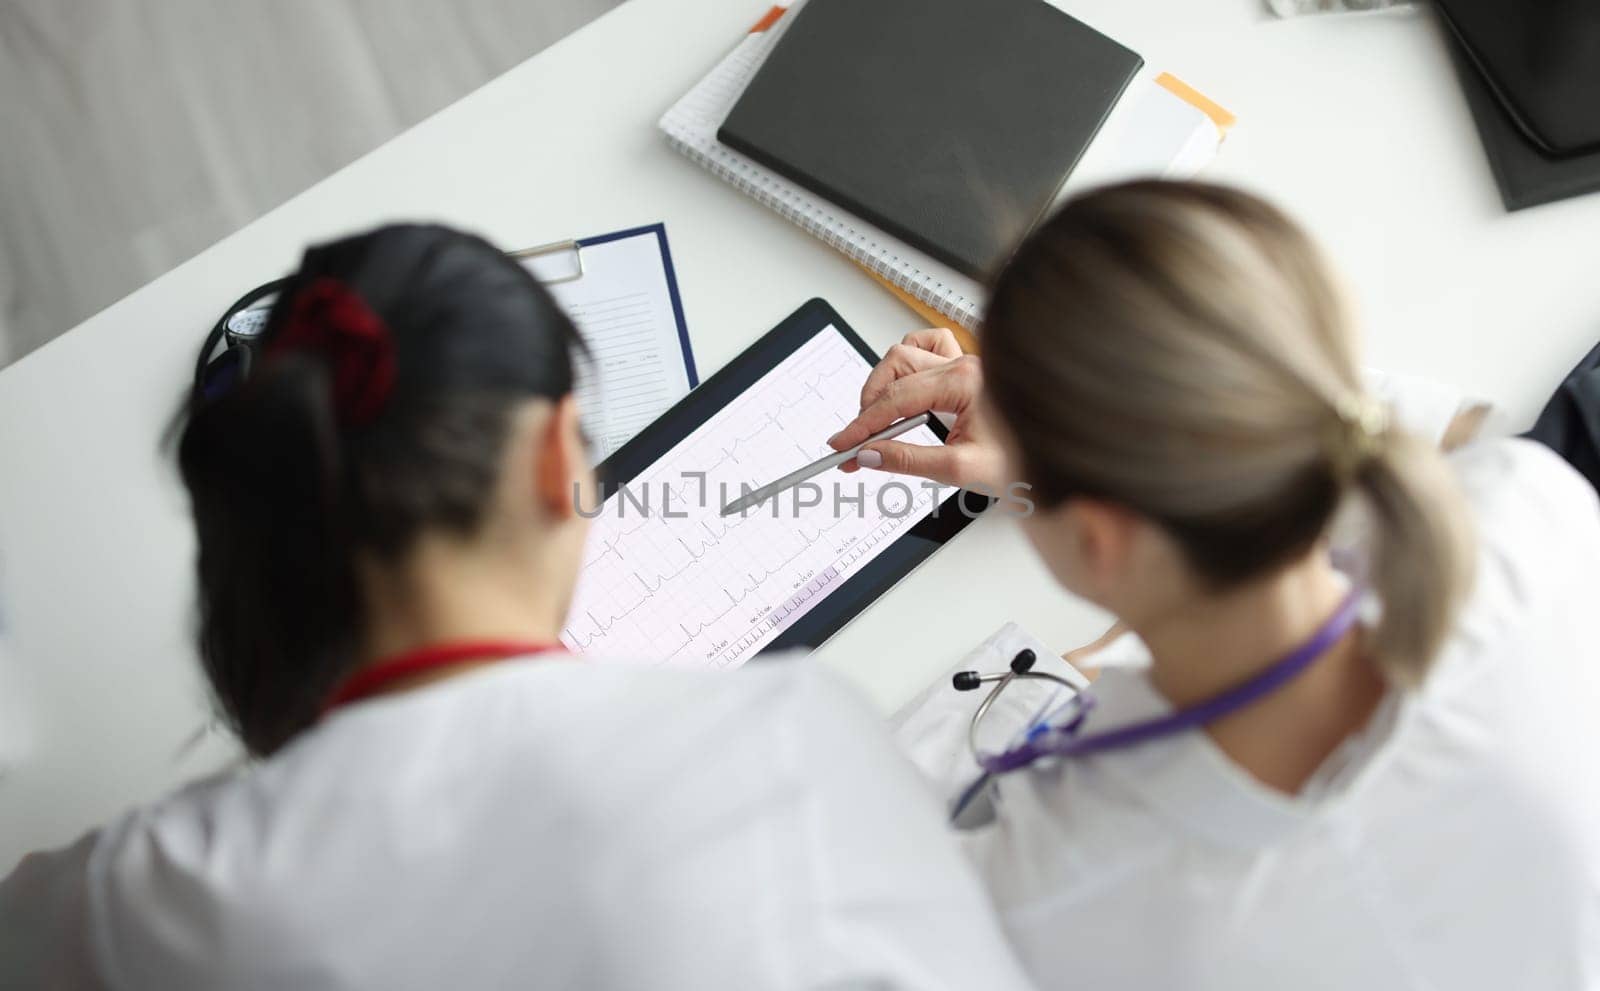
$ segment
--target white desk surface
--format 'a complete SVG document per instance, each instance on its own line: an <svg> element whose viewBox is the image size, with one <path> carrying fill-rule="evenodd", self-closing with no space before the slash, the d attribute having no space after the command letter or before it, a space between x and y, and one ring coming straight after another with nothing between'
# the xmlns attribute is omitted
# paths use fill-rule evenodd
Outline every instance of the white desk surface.
<svg viewBox="0 0 1600 991"><path fill-rule="evenodd" d="M660 113L730 48L765 9L766 0L632 0L0 373L0 592L9 634L0 688L0 873L28 848L54 844L229 757L228 745L216 737L178 760L178 748L205 716L206 701L191 649L193 546L183 496L160 443L206 328L238 292L291 268L306 243L397 218L436 219L474 229L509 248L665 220L699 364L708 374L811 295L825 296L880 350L919 322L844 259L672 152L653 127ZM1268 194L1308 224L1348 275L1365 312L1371 364L1454 383L1528 421L1564 371L1600 336L1600 280L1594 276L1600 197L1505 215L1435 25L1423 14L1270 20L1254 0L1058 0L1238 113L1242 121L1210 175ZM976 524L823 649L820 657L857 681L885 710L893 708L1003 621L1014 618L1063 648L1098 633L1101 617L1052 588L1013 527L996 517Z"/></svg>

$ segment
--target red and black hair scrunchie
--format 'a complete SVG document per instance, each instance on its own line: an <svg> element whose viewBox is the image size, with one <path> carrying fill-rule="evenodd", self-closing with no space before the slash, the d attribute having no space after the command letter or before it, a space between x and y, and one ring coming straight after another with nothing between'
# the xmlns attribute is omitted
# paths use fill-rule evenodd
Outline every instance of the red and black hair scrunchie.
<svg viewBox="0 0 1600 991"><path fill-rule="evenodd" d="M331 370L334 405L342 421L353 426L364 426L376 418L387 404L394 388L397 372L394 341L387 326L356 292L339 280L321 276L297 292L283 326L266 348L269 357L291 352L307 352L326 360Z"/></svg>

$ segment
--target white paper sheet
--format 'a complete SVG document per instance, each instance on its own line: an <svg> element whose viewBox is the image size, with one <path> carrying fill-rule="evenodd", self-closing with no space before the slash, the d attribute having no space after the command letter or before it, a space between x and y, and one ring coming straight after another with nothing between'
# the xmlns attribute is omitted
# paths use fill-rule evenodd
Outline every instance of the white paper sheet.
<svg viewBox="0 0 1600 991"><path fill-rule="evenodd" d="M814 479L819 504L796 510L793 492L740 516L721 518L719 509L743 491L779 477L829 452L824 441L858 412L860 387L872 367L830 326L800 348L629 483L629 498L614 494L594 520L574 602L561 638L571 651L680 666L727 668L742 664L933 511L952 492L869 470L847 475L836 470ZM937 444L937 436L925 426L899 438L910 443ZM704 482L689 474L705 472Z"/></svg>
<svg viewBox="0 0 1600 991"><path fill-rule="evenodd" d="M579 327L594 359L582 369L576 390L585 429L597 460L610 454L692 389L692 360L680 335L663 238L655 226L621 239L581 247L582 278L558 282L575 271L575 257L568 251L521 260L544 283Z"/></svg>

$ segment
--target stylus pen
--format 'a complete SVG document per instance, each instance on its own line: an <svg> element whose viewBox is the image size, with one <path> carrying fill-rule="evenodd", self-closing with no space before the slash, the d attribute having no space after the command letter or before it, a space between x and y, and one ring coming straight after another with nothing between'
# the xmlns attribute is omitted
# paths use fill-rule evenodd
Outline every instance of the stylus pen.
<svg viewBox="0 0 1600 991"><path fill-rule="evenodd" d="M816 476L839 466L856 457L863 448L870 444L895 438L929 422L932 417L932 413L922 413L896 422L885 429L869 437L860 444L820 459L760 488L756 489L726 505L719 514L724 517L736 514L761 503Z"/></svg>

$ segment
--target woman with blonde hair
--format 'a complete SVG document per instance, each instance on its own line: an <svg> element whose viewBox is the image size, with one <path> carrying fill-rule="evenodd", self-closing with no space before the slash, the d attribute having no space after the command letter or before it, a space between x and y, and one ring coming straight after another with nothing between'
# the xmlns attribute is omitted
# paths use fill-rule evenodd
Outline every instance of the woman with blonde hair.
<svg viewBox="0 0 1600 991"><path fill-rule="evenodd" d="M1109 988L1576 988L1600 985L1600 701L1600 646L1589 629L1600 543L1595 493L1548 450L1520 441L1478 442L1447 458L1401 425L1364 387L1352 323L1333 279L1306 236L1277 210L1248 194L1214 186L1150 182L1105 189L1073 201L1024 243L996 281L977 356L963 355L947 331L915 333L885 359L865 386L861 416L832 440L842 450L898 417L930 408L956 414L952 443L941 450L874 444L858 464L999 491L1025 481L1035 509L1021 525L1062 587L1111 611L1132 633L1107 649L1143 662L1105 671L1085 701L1046 715L1005 746L975 753L983 774L957 798L972 851L1025 963L1041 984ZM930 706L972 701L946 688Z"/></svg>

